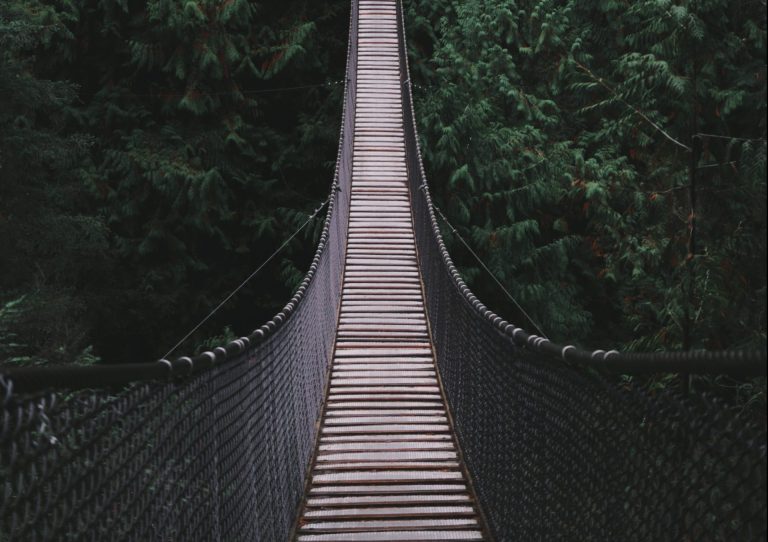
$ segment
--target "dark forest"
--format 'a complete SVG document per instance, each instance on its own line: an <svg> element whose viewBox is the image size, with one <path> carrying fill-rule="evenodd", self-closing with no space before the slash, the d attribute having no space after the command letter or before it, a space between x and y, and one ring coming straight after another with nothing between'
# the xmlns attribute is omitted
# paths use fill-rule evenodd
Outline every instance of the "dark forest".
<svg viewBox="0 0 768 542"><path fill-rule="evenodd" d="M766 6L759 1L517 2L496 0L413 0L405 3L416 112L427 174L438 207L525 310L551 338L593 348L640 350L763 348L766 336ZM338 142L348 21L347 1L222 2L153 0L11 0L0 3L0 359L7 365L144 362L159 358L285 240L328 195ZM252 331L280 309L307 270L322 223L322 215L180 349L187 354ZM528 320L504 295L446 226L446 243L471 289L495 311L524 327Z"/></svg>

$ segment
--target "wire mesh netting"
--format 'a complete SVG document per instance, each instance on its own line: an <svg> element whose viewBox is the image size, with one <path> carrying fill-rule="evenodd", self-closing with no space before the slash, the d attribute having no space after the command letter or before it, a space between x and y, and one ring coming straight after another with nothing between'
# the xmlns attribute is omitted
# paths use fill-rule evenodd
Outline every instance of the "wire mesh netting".
<svg viewBox="0 0 768 542"><path fill-rule="evenodd" d="M690 365L716 372L730 362L733 369L755 366L756 357L764 366L764 354L626 355L609 352L583 352L571 346L562 347L514 327L486 309L470 292L457 273L444 246L432 206L417 141L409 77L406 72L403 89L407 157L418 252L437 363L465 461L490 529L498 540L720 540L766 540L766 445L765 416L750 415L708 396L692 394L686 397L671 391L653 391L618 377L606 376L589 367L553 360L551 354L599 365L621 364L636 371ZM403 47L401 62L408 67Z"/></svg>
<svg viewBox="0 0 768 542"><path fill-rule="evenodd" d="M299 367L282 361L287 351L324 358L324 344L310 340L302 345L275 344L269 355L249 354L180 383L138 384L110 394L107 390L46 394L8 406L3 439L3 534L9 540L239 540L246 539L276 540L284 538L303 487L305 465L311 451L317 407L322 392L323 370L321 363Z"/></svg>

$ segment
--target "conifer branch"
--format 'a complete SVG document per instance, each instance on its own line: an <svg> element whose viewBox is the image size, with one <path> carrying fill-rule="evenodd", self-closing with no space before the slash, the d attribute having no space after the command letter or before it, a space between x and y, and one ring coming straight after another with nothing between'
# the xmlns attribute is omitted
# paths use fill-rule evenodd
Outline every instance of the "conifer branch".
<svg viewBox="0 0 768 542"><path fill-rule="evenodd" d="M598 77L587 67L574 59L575 64L586 74L596 82L611 93L612 97L613 96L633 111L674 144L690 152L693 150L691 148L673 137L661 127L640 110L619 96L615 89L606 83L602 78Z"/></svg>

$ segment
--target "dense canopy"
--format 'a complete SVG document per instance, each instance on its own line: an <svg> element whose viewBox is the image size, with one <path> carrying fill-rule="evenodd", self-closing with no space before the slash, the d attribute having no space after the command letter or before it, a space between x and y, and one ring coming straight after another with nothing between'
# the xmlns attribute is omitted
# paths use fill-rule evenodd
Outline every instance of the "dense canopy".
<svg viewBox="0 0 768 542"><path fill-rule="evenodd" d="M514 2L509 0L410 0L405 2L416 110L428 176L435 199L457 231L550 338L594 348L649 349L763 347L766 328L766 6L756 1ZM28 364L148 361L161 355L262 261L326 198L336 154L348 16L348 1L9 0L0 4L0 359L9 364ZM307 267L319 229L319 220L183 346L188 351L255 328L285 302ZM491 308L523 326L528 318L509 302L447 227L448 246L471 287Z"/></svg>

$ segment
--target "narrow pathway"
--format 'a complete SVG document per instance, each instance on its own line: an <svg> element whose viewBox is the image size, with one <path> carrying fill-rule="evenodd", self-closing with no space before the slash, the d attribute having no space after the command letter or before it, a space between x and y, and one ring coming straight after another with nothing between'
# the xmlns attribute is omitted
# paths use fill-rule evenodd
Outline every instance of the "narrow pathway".
<svg viewBox="0 0 768 542"><path fill-rule="evenodd" d="M360 0L357 98L350 220L340 319L330 385L309 492L298 524L298 542L466 540L483 540L474 501L463 474L437 378L426 321L419 271L416 257L406 171L395 0Z"/></svg>

